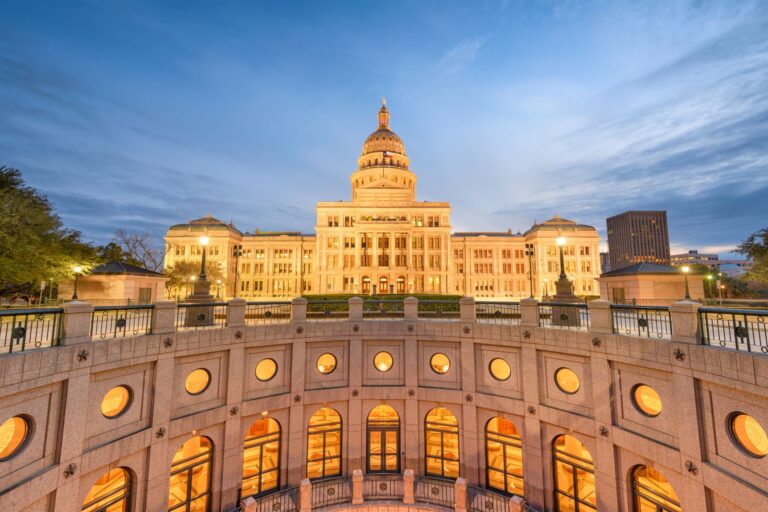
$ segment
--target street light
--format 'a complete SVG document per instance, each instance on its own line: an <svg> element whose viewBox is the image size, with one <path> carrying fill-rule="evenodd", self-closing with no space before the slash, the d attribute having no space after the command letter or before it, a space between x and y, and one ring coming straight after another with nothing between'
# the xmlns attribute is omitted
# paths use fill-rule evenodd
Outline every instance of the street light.
<svg viewBox="0 0 768 512"><path fill-rule="evenodd" d="M688 266L684 266L680 268L684 274L685 280L685 297L686 301L691 299L689 291L688 274L690 271L690 267Z"/></svg>
<svg viewBox="0 0 768 512"><path fill-rule="evenodd" d="M713 295L712 292L712 281L714 276L712 274L708 274L707 277L707 283L708 281L707 288L708 292L710 296Z"/></svg>
<svg viewBox="0 0 768 512"><path fill-rule="evenodd" d="M72 300L78 300L78 278L82 271L82 267L80 266L74 266L73 270L75 274L74 289L73 293Z"/></svg>
<svg viewBox="0 0 768 512"><path fill-rule="evenodd" d="M206 258L206 247L209 242L209 238L206 236L202 236L198 239L202 247L202 251L201 268L199 277L201 282L205 282L206 280L205 266Z"/></svg>
<svg viewBox="0 0 768 512"><path fill-rule="evenodd" d="M235 259L235 268L233 297L237 298L238 285L239 269L239 259L243 254L243 247L241 244L233 245L233 256Z"/></svg>
<svg viewBox="0 0 768 512"><path fill-rule="evenodd" d="M534 284L532 272L532 261L534 254L534 245L531 243L525 243L525 254L528 258L529 275L530 289L530 298L534 298Z"/></svg>

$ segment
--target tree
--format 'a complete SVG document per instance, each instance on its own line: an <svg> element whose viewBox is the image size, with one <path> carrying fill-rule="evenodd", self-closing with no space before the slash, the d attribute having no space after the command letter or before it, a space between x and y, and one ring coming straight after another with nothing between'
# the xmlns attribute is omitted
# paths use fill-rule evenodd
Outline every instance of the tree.
<svg viewBox="0 0 768 512"><path fill-rule="evenodd" d="M129 233L122 229L118 229L116 236L116 240L122 245L127 258L134 262L133 264L154 271L160 271L162 267L163 263L164 254L152 245L152 240L149 234Z"/></svg>
<svg viewBox="0 0 768 512"><path fill-rule="evenodd" d="M82 241L80 232L65 228L46 197L25 184L19 170L1 166L0 171L0 294L19 292L30 293L36 289L40 281L73 277L75 265L86 271L96 265L98 261L95 248L91 245Z"/></svg>
<svg viewBox="0 0 768 512"><path fill-rule="evenodd" d="M768 284L768 226L752 234L737 248L737 252L746 256L753 262L752 268L745 274L746 279L765 284Z"/></svg>
<svg viewBox="0 0 768 512"><path fill-rule="evenodd" d="M198 280L200 269L200 263L195 261L177 261L173 267L166 267L163 272L170 278L165 285L168 292L168 296L185 296L192 286L191 276ZM217 279L223 279L223 274L219 266L216 262L206 261L206 277L209 282L215 283Z"/></svg>
<svg viewBox="0 0 768 512"><path fill-rule="evenodd" d="M98 247L97 255L100 260L105 263L117 262L121 263L125 263L137 266L142 266L142 262L135 259L123 249L123 247L117 243L113 242L109 242L106 245Z"/></svg>

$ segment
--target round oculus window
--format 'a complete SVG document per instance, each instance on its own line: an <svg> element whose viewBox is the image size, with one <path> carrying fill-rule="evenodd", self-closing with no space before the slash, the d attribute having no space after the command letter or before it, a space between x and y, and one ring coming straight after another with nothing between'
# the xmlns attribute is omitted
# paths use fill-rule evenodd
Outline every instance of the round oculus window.
<svg viewBox="0 0 768 512"><path fill-rule="evenodd" d="M440 353L436 353L432 355L430 361L430 365L433 371L439 374L444 374L448 372L450 368L450 361L447 355Z"/></svg>
<svg viewBox="0 0 768 512"><path fill-rule="evenodd" d="M376 354L373 361L375 367L378 371L383 372L387 372L392 368L393 364L393 358L391 354L385 351L381 351Z"/></svg>
<svg viewBox="0 0 768 512"><path fill-rule="evenodd" d="M256 366L255 373L257 379L263 382L271 380L276 374L278 366L275 360L270 358L265 358L260 361Z"/></svg>
<svg viewBox="0 0 768 512"><path fill-rule="evenodd" d="M104 417L111 419L116 418L126 411L132 399L131 390L126 386L120 385L112 388L106 393L102 399L101 406L101 411Z"/></svg>
<svg viewBox="0 0 768 512"><path fill-rule="evenodd" d="M198 395L204 392L209 386L211 377L209 371L203 368L198 368L189 373L185 381L185 390L192 395Z"/></svg>
<svg viewBox="0 0 768 512"><path fill-rule="evenodd" d="M22 416L14 416L4 421L0 427L0 461L6 460L19 453L27 441L31 431L29 420Z"/></svg>
<svg viewBox="0 0 768 512"><path fill-rule="evenodd" d="M322 374L329 374L334 371L337 365L337 361L335 356L330 353L325 353L318 357L316 363L316 367L318 371Z"/></svg>
<svg viewBox="0 0 768 512"><path fill-rule="evenodd" d="M737 443L750 455L758 458L762 458L768 455L768 437L765 431L758 421L750 415L743 413L735 413L731 416L730 425L730 429L733 436Z"/></svg>
<svg viewBox="0 0 768 512"><path fill-rule="evenodd" d="M561 367L555 371L555 383L560 390L567 394L575 394L580 388L580 382L576 373L568 367Z"/></svg>
<svg viewBox="0 0 768 512"><path fill-rule="evenodd" d="M635 385L632 395L633 402L640 412L645 415L651 417L657 417L662 411L662 402L658 393L650 386L643 384Z"/></svg>
<svg viewBox="0 0 768 512"><path fill-rule="evenodd" d="M490 361L489 368L490 373L493 378L500 381L504 381L508 379L511 375L511 368L508 362L501 358L495 358Z"/></svg>

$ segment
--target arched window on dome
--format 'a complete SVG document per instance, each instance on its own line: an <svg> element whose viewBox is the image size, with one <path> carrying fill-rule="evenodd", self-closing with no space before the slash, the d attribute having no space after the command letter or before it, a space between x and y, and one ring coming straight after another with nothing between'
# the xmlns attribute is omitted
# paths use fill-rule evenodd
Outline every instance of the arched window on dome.
<svg viewBox="0 0 768 512"><path fill-rule="evenodd" d="M280 425L274 418L262 418L253 423L246 434L244 443L243 473L242 478L241 497L256 496L279 488L281 430Z"/></svg>
<svg viewBox="0 0 768 512"><path fill-rule="evenodd" d="M556 510L560 512L596 512L596 496L594 466L591 454L579 440L569 435L560 435L553 441L553 459L555 482L555 494Z"/></svg>
<svg viewBox="0 0 768 512"><path fill-rule="evenodd" d="M367 473L400 473L400 419L396 411L390 405L380 405L371 410L367 418Z"/></svg>
<svg viewBox="0 0 768 512"><path fill-rule="evenodd" d="M321 408L313 414L309 422L307 448L307 477L312 480L337 476L341 475L342 457L342 425L341 418L338 412L331 408Z"/></svg>
<svg viewBox="0 0 768 512"><path fill-rule="evenodd" d="M435 407L428 412L425 419L425 433L426 441L425 445L426 475L455 479L459 477L460 456L459 451L459 433L458 420L447 408Z"/></svg>
<svg viewBox="0 0 768 512"><path fill-rule="evenodd" d="M513 422L507 419L497 416L489 420L486 425L486 464L487 486L505 493L524 496L523 463L522 443L520 434Z"/></svg>
<svg viewBox="0 0 768 512"><path fill-rule="evenodd" d="M131 477L129 472L122 468L115 468L104 473L93 485L86 496L81 509L82 512L126 512L130 510L131 486Z"/></svg>
<svg viewBox="0 0 768 512"><path fill-rule="evenodd" d="M211 440L207 437L195 436L186 441L175 453L173 457L169 482L168 510L182 512L210 511L212 459L213 447Z"/></svg>
<svg viewBox="0 0 768 512"><path fill-rule="evenodd" d="M681 512L681 506L677 495L669 482L657 471L653 468L642 466L637 466L632 473L632 487L636 510L639 512Z"/></svg>

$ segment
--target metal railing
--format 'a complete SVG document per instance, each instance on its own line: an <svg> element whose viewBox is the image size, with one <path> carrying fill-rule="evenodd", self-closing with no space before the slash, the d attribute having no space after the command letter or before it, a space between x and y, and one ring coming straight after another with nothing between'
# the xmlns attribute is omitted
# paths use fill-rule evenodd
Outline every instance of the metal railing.
<svg viewBox="0 0 768 512"><path fill-rule="evenodd" d="M699 308L698 313L702 345L718 345L722 347L738 350L768 354L768 311L709 308Z"/></svg>
<svg viewBox="0 0 768 512"><path fill-rule="evenodd" d="M351 502L352 491L351 486L351 480L347 477L340 477L323 480L312 481L312 509L337 504Z"/></svg>
<svg viewBox="0 0 768 512"><path fill-rule="evenodd" d="M282 323L288 323L291 319L291 302L246 302L245 321L246 325L260 325Z"/></svg>
<svg viewBox="0 0 768 512"><path fill-rule="evenodd" d="M476 302L476 320L481 323L504 324L520 325L521 321L519 303L505 302Z"/></svg>
<svg viewBox="0 0 768 512"><path fill-rule="evenodd" d="M255 512L298 512L298 507L299 493L298 488L293 487L258 496L253 496L255 503ZM239 507L234 510L238 512L242 511L242 507Z"/></svg>
<svg viewBox="0 0 768 512"><path fill-rule="evenodd" d="M59 308L45 308L43 309L18 309L0 310L0 351L9 353L23 351L31 349L55 346L59 345L63 310Z"/></svg>
<svg viewBox="0 0 768 512"><path fill-rule="evenodd" d="M365 500L387 500L402 499L404 495L404 485L402 475L366 475L363 481L363 496Z"/></svg>
<svg viewBox="0 0 768 512"><path fill-rule="evenodd" d="M610 307L612 319L613 332L617 334L623 334L632 336L651 337L663 339L671 339L672 331L671 316L668 308L664 307L617 305L613 303Z"/></svg>
<svg viewBox="0 0 768 512"><path fill-rule="evenodd" d="M414 483L414 498L416 502L428 503L453 508L455 503L455 496L454 481L429 478L417 478Z"/></svg>
<svg viewBox="0 0 768 512"><path fill-rule="evenodd" d="M507 512L510 498L506 496L487 488L481 488L472 486L468 486L467 499L468 501L467 506L470 512Z"/></svg>
<svg viewBox="0 0 768 512"><path fill-rule="evenodd" d="M219 302L211 302L209 303L185 303L177 305L175 327L177 331L186 330L194 330L226 327L228 304Z"/></svg>
<svg viewBox="0 0 768 512"><path fill-rule="evenodd" d="M422 319L433 320L458 320L460 317L460 306L458 300L419 300L417 308L418 317Z"/></svg>
<svg viewBox="0 0 768 512"><path fill-rule="evenodd" d="M91 338L102 339L145 335L151 332L153 306L149 305L119 306L99 306L95 307L91 317Z"/></svg>
<svg viewBox="0 0 768 512"><path fill-rule="evenodd" d="M586 303L546 303L542 302L538 304L540 327L559 328L573 330L588 330L589 326L589 315L588 308Z"/></svg>
<svg viewBox="0 0 768 512"><path fill-rule="evenodd" d="M327 301L309 301L307 304L307 313L306 315L307 321L317 321L346 320L349 316L349 302L346 300L329 300Z"/></svg>
<svg viewBox="0 0 768 512"><path fill-rule="evenodd" d="M404 303L400 300L366 300L363 304L363 318L380 319L402 319L404 316Z"/></svg>

